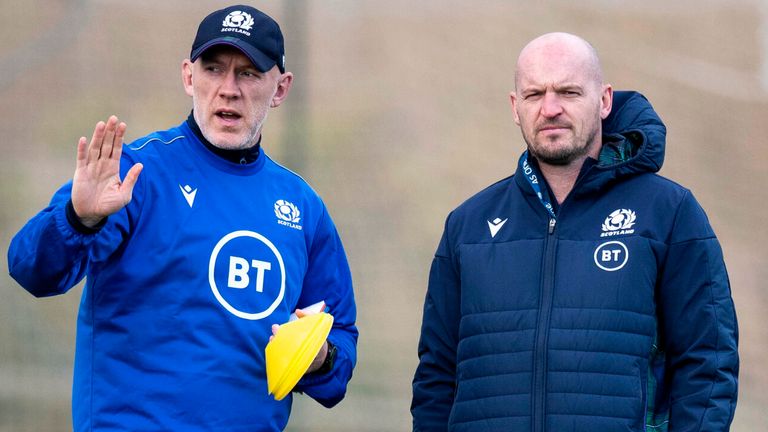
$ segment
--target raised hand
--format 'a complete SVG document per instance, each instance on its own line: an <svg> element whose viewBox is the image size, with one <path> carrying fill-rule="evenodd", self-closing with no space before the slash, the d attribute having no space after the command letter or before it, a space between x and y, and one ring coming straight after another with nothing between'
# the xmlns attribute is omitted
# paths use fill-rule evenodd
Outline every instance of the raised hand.
<svg viewBox="0 0 768 432"><path fill-rule="evenodd" d="M89 227L94 227L103 219L125 207L131 201L133 188L143 167L139 162L130 168L122 182L120 178L120 161L126 124L118 121L117 116L111 116L106 123L100 121L95 127L90 143L87 143L86 137L81 137L78 143L76 168L74 176L71 197L73 208L83 224Z"/></svg>

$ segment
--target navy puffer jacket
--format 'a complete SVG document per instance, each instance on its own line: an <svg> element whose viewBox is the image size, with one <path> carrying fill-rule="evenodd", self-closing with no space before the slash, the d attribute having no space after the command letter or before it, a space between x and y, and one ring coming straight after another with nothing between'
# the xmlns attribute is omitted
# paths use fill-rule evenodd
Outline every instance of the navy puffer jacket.
<svg viewBox="0 0 768 432"><path fill-rule="evenodd" d="M656 174L664 161L665 127L644 96L633 92L615 92L612 115L604 121L604 137L600 160L587 163L572 191L553 217L537 196L535 186L548 196L543 178L524 153L516 173L471 197L449 215L430 273L419 346L420 361L414 377L412 411L415 431L728 431L735 410L738 368L736 317L721 249L705 214L689 190Z"/></svg>

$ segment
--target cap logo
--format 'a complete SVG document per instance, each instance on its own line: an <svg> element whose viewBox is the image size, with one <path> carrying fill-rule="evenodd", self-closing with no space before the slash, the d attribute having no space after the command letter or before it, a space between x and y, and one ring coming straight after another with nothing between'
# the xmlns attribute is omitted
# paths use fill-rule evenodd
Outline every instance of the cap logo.
<svg viewBox="0 0 768 432"><path fill-rule="evenodd" d="M242 11L234 11L227 15L222 24L223 25L222 32L229 32L233 31L245 34L245 35L250 36L249 32L254 24L254 20L250 14Z"/></svg>

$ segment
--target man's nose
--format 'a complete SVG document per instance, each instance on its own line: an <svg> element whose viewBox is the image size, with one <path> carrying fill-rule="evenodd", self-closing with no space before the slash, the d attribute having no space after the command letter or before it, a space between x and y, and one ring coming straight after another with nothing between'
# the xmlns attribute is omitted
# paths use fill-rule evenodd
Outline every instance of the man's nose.
<svg viewBox="0 0 768 432"><path fill-rule="evenodd" d="M239 97L240 91L237 80L237 74L233 71L229 71L223 76L221 84L219 88L219 95L225 98L234 98Z"/></svg>
<svg viewBox="0 0 768 432"><path fill-rule="evenodd" d="M543 97L541 109L541 114L548 118L552 118L557 116L561 114L563 110L560 98L558 94L554 92L546 92Z"/></svg>

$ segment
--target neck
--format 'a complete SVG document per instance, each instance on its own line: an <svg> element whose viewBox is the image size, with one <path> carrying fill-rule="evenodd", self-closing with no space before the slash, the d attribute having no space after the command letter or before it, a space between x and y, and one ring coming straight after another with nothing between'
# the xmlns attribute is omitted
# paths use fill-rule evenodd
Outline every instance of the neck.
<svg viewBox="0 0 768 432"><path fill-rule="evenodd" d="M539 167L549 186L558 204L561 204L572 190L579 175L584 159L579 160L567 165L552 165L539 162Z"/></svg>
<svg viewBox="0 0 768 432"><path fill-rule="evenodd" d="M598 159L601 147L601 142L597 141L596 145L592 145L588 153L565 165L554 165L539 161L539 168L542 174L545 178L558 204L562 204L573 188L581 172L583 165L588 157Z"/></svg>

